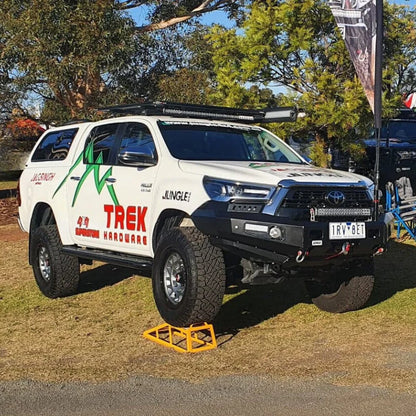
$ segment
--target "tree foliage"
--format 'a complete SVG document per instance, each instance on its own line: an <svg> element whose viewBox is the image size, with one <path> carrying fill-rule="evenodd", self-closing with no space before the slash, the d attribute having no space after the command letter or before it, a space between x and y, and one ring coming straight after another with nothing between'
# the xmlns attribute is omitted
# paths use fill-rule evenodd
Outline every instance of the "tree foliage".
<svg viewBox="0 0 416 416"><path fill-rule="evenodd" d="M61 122L70 118L83 118L91 114L94 108L105 105L136 100L147 100L158 96L160 77L165 88L167 80L177 71L191 65L191 59L196 62L196 52L189 53L189 38L195 38L192 44L197 45L198 32L188 38L189 28L177 23L219 8L234 14L236 1L225 0L207 1L191 0L173 1L63 0L3 0L0 4L0 18L4 24L0 29L0 97L7 106L0 109L4 115L17 107L27 107L27 99L35 100L37 96L43 109L41 118L47 122ZM143 8L143 25L135 23L126 12L134 8ZM168 28L175 24L175 30Z"/></svg>
<svg viewBox="0 0 416 416"><path fill-rule="evenodd" d="M261 0L253 1L240 28L229 30L216 26L210 36L214 52L213 59L218 82L217 99L231 105L245 105L250 95L246 85L251 83L285 88L288 92L280 104L295 104L305 112L305 116L296 125L280 127L280 132L305 137L312 132L321 146L336 146L347 147L356 136L356 127L367 127L372 119L370 109L344 44L326 1L316 0ZM388 100L397 106L400 93L414 81L415 53L414 33L415 29L414 14L407 9L389 5L386 14L387 26L386 51L389 57L386 61L385 82L390 88ZM407 57L402 55L408 50Z"/></svg>
<svg viewBox="0 0 416 416"><path fill-rule="evenodd" d="M69 111L73 117L85 114L102 99L100 95L105 89L105 76L115 70L131 51L131 45L133 22L114 10L113 2L109 0L2 0L0 7L0 18L3 24L0 67L20 90L37 95L48 101L54 101Z"/></svg>
<svg viewBox="0 0 416 416"><path fill-rule="evenodd" d="M402 101L403 95L416 91L416 8L410 9L406 7L385 2L384 9L384 24L385 28L384 49L384 83L383 87L384 91L384 106L388 115L392 113Z"/></svg>
<svg viewBox="0 0 416 416"><path fill-rule="evenodd" d="M247 107L259 107L293 104L304 110L306 117L299 119L298 123L274 127L281 135L305 137L313 133L322 147L337 145L347 146L355 136L355 126L363 128L372 122L372 116L361 86L326 1L321 0L91 0L2 0L0 6L0 114L10 113L13 108L19 108L25 117L31 112L30 103L37 96L42 110L42 120L48 122L62 122L72 117L81 118L91 115L96 107L112 104L157 99ZM385 28L384 109L390 110L398 107L402 94L416 89L416 49L415 10L385 3ZM198 17L214 10L221 10L236 23L232 29L216 26L209 30L198 23ZM133 21L127 13L133 10L141 17Z"/></svg>

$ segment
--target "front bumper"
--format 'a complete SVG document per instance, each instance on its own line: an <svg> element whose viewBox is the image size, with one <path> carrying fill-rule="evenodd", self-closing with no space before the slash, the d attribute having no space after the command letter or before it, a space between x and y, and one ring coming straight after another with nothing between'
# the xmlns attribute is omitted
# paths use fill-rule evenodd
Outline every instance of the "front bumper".
<svg viewBox="0 0 416 416"><path fill-rule="evenodd" d="M195 226L203 233L210 236L212 244L245 258L255 261L279 264L286 268L320 266L349 261L359 258L371 257L384 248L391 234L392 215L388 213L381 215L378 220L365 222L366 238L333 240L329 238L329 222L307 221L291 221L290 219L259 213L238 214L227 212L220 203L209 202L195 212L192 216ZM275 230L274 239L270 234L271 229ZM347 244L348 251L344 252Z"/></svg>

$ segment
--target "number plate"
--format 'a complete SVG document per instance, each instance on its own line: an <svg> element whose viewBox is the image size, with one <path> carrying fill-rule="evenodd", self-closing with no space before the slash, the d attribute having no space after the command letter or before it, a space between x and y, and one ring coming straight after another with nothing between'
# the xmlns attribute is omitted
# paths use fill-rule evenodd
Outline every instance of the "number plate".
<svg viewBox="0 0 416 416"><path fill-rule="evenodd" d="M331 240L336 239L362 239L366 237L366 230L364 222L330 222L329 225L329 237Z"/></svg>

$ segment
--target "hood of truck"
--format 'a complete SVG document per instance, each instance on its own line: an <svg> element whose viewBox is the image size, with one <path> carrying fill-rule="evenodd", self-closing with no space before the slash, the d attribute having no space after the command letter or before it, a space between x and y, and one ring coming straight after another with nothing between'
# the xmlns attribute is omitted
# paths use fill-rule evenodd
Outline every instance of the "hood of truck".
<svg viewBox="0 0 416 416"><path fill-rule="evenodd" d="M195 174L234 181L242 182L267 184L276 186L281 180L293 180L294 182L311 183L336 183L348 183L357 184L360 182L364 182L368 185L372 184L371 180L360 175L348 172L329 169L325 169L306 164L297 164L269 162L229 161L186 161L180 160L179 165L180 169L189 174Z"/></svg>

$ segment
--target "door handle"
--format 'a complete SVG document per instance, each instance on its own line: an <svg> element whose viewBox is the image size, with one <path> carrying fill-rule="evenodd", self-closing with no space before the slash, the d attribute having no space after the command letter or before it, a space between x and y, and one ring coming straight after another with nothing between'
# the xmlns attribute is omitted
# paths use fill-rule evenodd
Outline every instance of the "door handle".
<svg viewBox="0 0 416 416"><path fill-rule="evenodd" d="M71 176L70 179L75 181L79 181L81 178L78 176Z"/></svg>
<svg viewBox="0 0 416 416"><path fill-rule="evenodd" d="M106 178L105 181L108 183L115 183L116 181L116 179L111 177L110 178Z"/></svg>

